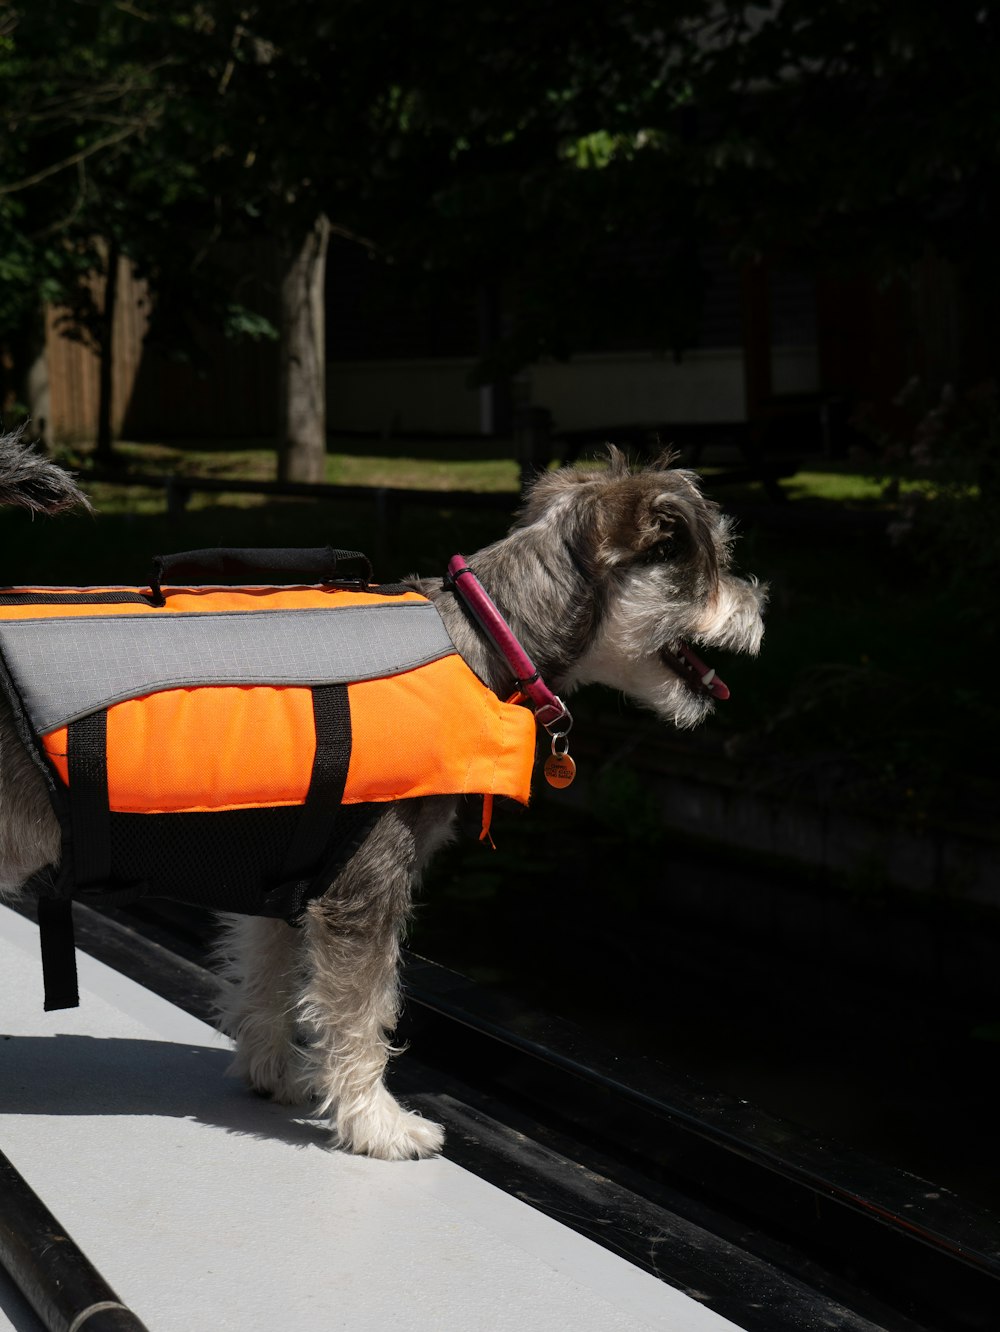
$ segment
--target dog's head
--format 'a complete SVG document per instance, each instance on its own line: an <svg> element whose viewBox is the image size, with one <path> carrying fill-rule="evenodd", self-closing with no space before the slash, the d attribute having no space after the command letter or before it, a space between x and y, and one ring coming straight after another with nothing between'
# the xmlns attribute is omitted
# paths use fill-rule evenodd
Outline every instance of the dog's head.
<svg viewBox="0 0 1000 1332"><path fill-rule="evenodd" d="M682 728L696 725L729 690L702 657L702 651L716 648L756 654L762 638L765 589L731 572L732 523L702 494L696 473L672 467L669 456L649 467L633 470L619 451L612 448L607 467L566 468L540 476L529 493L518 527L552 574L562 566L564 587L573 582L581 613L574 617L572 641L562 663L563 688L596 681L620 690Z"/></svg>

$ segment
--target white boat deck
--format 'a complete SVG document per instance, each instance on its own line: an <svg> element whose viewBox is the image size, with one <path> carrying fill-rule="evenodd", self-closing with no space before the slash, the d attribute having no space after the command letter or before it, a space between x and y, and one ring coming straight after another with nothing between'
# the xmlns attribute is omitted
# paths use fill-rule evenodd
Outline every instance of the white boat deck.
<svg viewBox="0 0 1000 1332"><path fill-rule="evenodd" d="M256 1097L225 1076L229 1043L210 1027L86 955L79 955L81 1008L44 1014L36 927L22 917L0 907L0 962L4 987L0 1025L0 1147L122 1299L154 1332L396 1330L403 1332L604 1332L738 1332L737 1325L446 1159L388 1164L330 1151L320 1125ZM37 1332L38 1320L0 1270L0 1328Z"/></svg>

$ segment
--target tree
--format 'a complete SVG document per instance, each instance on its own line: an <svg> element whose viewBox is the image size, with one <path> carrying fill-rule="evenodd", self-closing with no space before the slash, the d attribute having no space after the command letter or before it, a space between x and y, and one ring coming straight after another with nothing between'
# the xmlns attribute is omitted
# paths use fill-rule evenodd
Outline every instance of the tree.
<svg viewBox="0 0 1000 1332"><path fill-rule="evenodd" d="M760 9L726 1L708 12L686 71L697 118L697 186L712 222L740 239L746 250L781 251L813 266L863 262L882 278L910 276L915 261L930 251L954 264L965 309L965 340L953 371L974 378L1000 370L1000 335L993 314L1000 290L1000 266L995 239L1000 192L1000 153L994 80L1000 41L1000 12L971 0L957 0L945 12L931 0L786 0Z"/></svg>
<svg viewBox="0 0 1000 1332"><path fill-rule="evenodd" d="M65 7L50 0L39 0L28 8L9 6L0 20L0 85L3 89L0 153L0 325L14 370L8 392L26 407L40 433L47 435L46 378L44 360L44 308L53 303L73 309L73 325L84 336L98 337L103 313L95 298L91 274L101 271L102 238L114 237L115 203L102 188L102 174L125 153L128 142L142 136L162 111L151 78L162 57L147 53L121 58L121 33L129 20L114 5Z"/></svg>
<svg viewBox="0 0 1000 1332"><path fill-rule="evenodd" d="M701 8L696 2L671 6L634 0L626 6L585 8L565 3L495 7L445 3L433 44L408 41L409 60L401 71L396 113L385 129L393 147L384 170L384 220L370 225L397 266L422 274L425 300L448 281L501 292L504 327L479 370L483 378L510 373L541 355L563 356L592 344L610 304L627 300L641 314L651 346L677 349L689 343L701 294L689 256L697 213L674 158L649 152L653 107L665 113L659 142L680 142L686 88L672 74L691 38L686 21ZM660 247L660 263L626 288L622 272L607 272L608 239L653 235Z"/></svg>
<svg viewBox="0 0 1000 1332"><path fill-rule="evenodd" d="M39 395L29 389L32 377L43 383L44 307L60 306L65 334L89 342L101 356L101 396L97 425L99 454L110 456L111 326L118 255L126 257L149 279L158 298L156 336L174 352L192 352L197 319L232 332L272 332L269 323L239 305L230 271L210 253L217 235L210 157L217 138L198 119L210 120L213 108L199 104L200 82L215 77L214 51L202 52L210 66L195 70L183 64L204 25L198 5L149 12L110 0L84 0L69 7L57 0L9 6L0 25L0 83L5 131L0 149L0 330L14 370L7 394L20 399L41 430Z"/></svg>
<svg viewBox="0 0 1000 1332"><path fill-rule="evenodd" d="M338 0L319 11L309 0L274 7L214 0L147 12L103 0L73 6L74 22L47 48L54 0L10 11L13 55L0 77L9 87L30 66L45 69L45 96L22 93L23 114L7 122L24 164L4 163L5 188L44 199L57 262L20 215L12 220L32 254L23 287L36 290L43 272L61 299L71 299L78 324L100 339L102 314L78 275L100 260L95 237L136 261L157 290L159 327L175 341L191 314L245 328L220 242L268 235L281 259L275 320L281 331L282 413L279 447L283 474L308 479L323 474L322 370L325 239L331 231L357 239L384 260L433 282L460 280L514 294L516 318L493 354L499 372L544 350L563 351L585 321L588 304L580 278L610 227L639 202L628 171L648 87L661 77L668 50L660 6L637 0L622 13L581 14L575 5L441 6L432 24L401 0ZM59 278L71 255L78 272ZM580 171L581 162L600 163L602 171Z"/></svg>
<svg viewBox="0 0 1000 1332"><path fill-rule="evenodd" d="M541 354L564 355L593 339L599 314L617 302L642 311L650 345L681 350L693 340L702 285L696 254L702 237L724 235L743 253L777 250L810 263L863 259L881 273L904 272L927 246L954 261L966 314L965 366L977 374L997 365L993 291L1000 283L992 236L998 177L990 79L1000 24L989 8L959 0L945 26L933 4L785 0L768 8L693 0L671 6L640 0L613 7L440 4L432 22L401 0L290 1L279 8L238 0L204 0L143 10L111 0L36 0L9 7L0 23L0 71L6 133L0 151L0 323L23 349L30 346L41 299L69 302L79 327L99 338L102 310L84 276L115 245L147 274L157 293L157 336L177 346L197 318L232 331L281 332L283 390L279 450L283 475L320 476L323 462L323 293L327 236L351 237L431 301L443 284L463 283L501 298L504 318L482 374L501 375ZM262 235L273 240L280 259L273 310L247 310L228 245ZM610 237L645 238L661 257L629 287L607 281L602 258Z"/></svg>
<svg viewBox="0 0 1000 1332"><path fill-rule="evenodd" d="M284 235L279 246L280 268L279 302L280 350L279 418L284 428L284 438L279 444L279 480L324 481L326 442L325 338L326 262L331 224L325 214L319 214L303 237Z"/></svg>
<svg viewBox="0 0 1000 1332"><path fill-rule="evenodd" d="M359 240L388 264L420 275L427 286L459 280L493 291L504 289L513 318L485 373L501 373L543 351L565 352L587 322L592 304L581 276L624 215L649 218L652 207L691 228L686 196L643 171L638 150L650 89L660 89L678 30L665 31L661 6L636 0L623 11L584 13L564 2L545 7L442 5L432 25L401 0L336 0L319 11L309 0L274 7L214 0L144 11L105 0L74 5L69 25L54 23L56 0L10 10L0 83L15 91L7 124L14 155L0 165L9 229L26 256L20 289L70 303L78 327L100 343L106 319L83 275L116 248L137 263L157 291L158 334L176 343L193 314L234 329L248 327L222 243L269 235L280 258L274 319L281 332L282 404L279 450L283 475L315 479L323 470L323 299L326 240L331 231ZM32 221L10 200L32 198Z"/></svg>

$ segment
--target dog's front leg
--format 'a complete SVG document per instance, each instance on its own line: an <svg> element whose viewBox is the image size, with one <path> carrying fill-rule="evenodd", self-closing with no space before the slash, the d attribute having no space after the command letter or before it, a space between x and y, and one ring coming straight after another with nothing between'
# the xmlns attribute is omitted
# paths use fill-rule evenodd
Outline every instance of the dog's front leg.
<svg viewBox="0 0 1000 1332"><path fill-rule="evenodd" d="M413 833L395 813L387 812L327 895L312 904L305 919L304 958L308 972L298 1013L308 1041L305 1054L311 1065L310 1083L320 1102L320 1112L330 1116L336 1144L350 1151L388 1160L430 1156L444 1143L442 1127L402 1108L383 1084L387 1060L394 1051L390 1039L399 1013L399 935L409 910L415 864Z"/></svg>
<svg viewBox="0 0 1000 1332"><path fill-rule="evenodd" d="M307 1100L310 1094L301 1052L295 1041L296 1007L301 981L301 931L275 919L238 916L223 917L223 932L217 951L221 979L218 1006L221 1027L236 1041L236 1053L229 1072L245 1078L254 1089L271 1095L276 1101L293 1105Z"/></svg>

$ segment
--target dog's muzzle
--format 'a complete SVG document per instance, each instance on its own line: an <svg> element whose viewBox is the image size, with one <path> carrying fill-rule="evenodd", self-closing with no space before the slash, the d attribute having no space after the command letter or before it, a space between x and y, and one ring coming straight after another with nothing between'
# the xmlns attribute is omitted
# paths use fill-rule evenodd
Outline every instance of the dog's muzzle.
<svg viewBox="0 0 1000 1332"><path fill-rule="evenodd" d="M730 690L714 669L707 666L687 644L679 641L673 649L663 646L660 650L660 658L668 668L675 673L696 693L707 693L721 701L730 698Z"/></svg>

